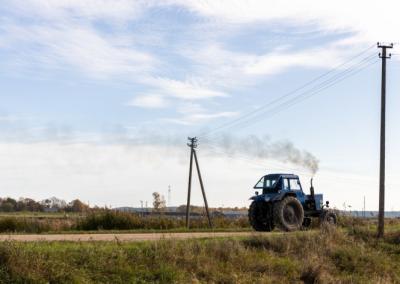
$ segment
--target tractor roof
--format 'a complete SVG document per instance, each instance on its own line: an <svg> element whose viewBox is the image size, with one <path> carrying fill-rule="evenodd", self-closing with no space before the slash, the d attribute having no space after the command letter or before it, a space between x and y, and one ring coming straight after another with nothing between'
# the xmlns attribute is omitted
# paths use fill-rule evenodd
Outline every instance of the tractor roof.
<svg viewBox="0 0 400 284"><path fill-rule="evenodd" d="M276 177L288 178L296 179L300 178L296 175L292 174L279 173L275 173L273 174L269 174L265 177L278 178Z"/></svg>

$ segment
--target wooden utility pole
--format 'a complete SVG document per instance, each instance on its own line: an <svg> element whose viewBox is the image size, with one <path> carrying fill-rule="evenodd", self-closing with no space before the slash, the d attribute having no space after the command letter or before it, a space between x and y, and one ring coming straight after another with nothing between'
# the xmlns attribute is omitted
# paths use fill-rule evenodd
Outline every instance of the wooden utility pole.
<svg viewBox="0 0 400 284"><path fill-rule="evenodd" d="M377 234L378 238L382 238L384 234L384 223L385 201L385 154L386 118L386 59L390 58L392 54L387 55L387 48L393 48L393 44L387 45L379 43L378 42L377 46L382 49L382 53L379 54L379 56L382 60L381 83L381 114L380 137L380 163L379 186L379 205L378 226L378 230Z"/></svg>
<svg viewBox="0 0 400 284"><path fill-rule="evenodd" d="M193 152L194 155L197 171L200 184L203 197L205 206L205 208L208 220L209 226L211 229L212 225L209 212L207 199L206 196L202 179L199 165L197 157L196 151Z"/></svg>
<svg viewBox="0 0 400 284"><path fill-rule="evenodd" d="M198 145L197 143L198 141L196 137L192 137L194 138L188 138L189 142L187 145L190 147L190 162L189 171L188 192L187 200L186 215L186 226L189 230L190 226L190 204L191 194L192 174L193 162L193 158L194 156L198 176L204 201L207 216L210 229L212 226L212 224L209 212L208 204L205 192L202 178L195 148L196 149Z"/></svg>
<svg viewBox="0 0 400 284"><path fill-rule="evenodd" d="M191 189L192 179L192 172L193 158L194 148L197 147L197 141L194 139L196 138L189 138L187 139L191 142L187 144L190 148L190 162L189 171L188 190L187 198L186 217L186 227L189 228L190 208Z"/></svg>

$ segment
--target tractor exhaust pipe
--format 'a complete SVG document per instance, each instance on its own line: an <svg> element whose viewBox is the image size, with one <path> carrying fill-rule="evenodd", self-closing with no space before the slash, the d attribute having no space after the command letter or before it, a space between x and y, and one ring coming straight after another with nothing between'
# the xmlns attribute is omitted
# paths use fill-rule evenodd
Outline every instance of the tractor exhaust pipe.
<svg viewBox="0 0 400 284"><path fill-rule="evenodd" d="M311 178L310 185L311 183L310 190L310 194L312 199L315 200L315 196L313 184L313 178Z"/></svg>

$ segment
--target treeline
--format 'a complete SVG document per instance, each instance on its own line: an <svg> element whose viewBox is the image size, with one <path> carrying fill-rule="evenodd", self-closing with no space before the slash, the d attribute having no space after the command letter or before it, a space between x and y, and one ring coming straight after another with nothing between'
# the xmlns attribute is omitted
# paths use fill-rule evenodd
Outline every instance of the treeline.
<svg viewBox="0 0 400 284"><path fill-rule="evenodd" d="M21 212L25 211L34 212L57 212L61 211L66 212L87 212L90 208L89 206L78 199L76 199L68 203L66 201L58 199L54 197L40 201L36 201L30 198L19 198L18 200L8 197L4 198L0 198L0 212Z"/></svg>

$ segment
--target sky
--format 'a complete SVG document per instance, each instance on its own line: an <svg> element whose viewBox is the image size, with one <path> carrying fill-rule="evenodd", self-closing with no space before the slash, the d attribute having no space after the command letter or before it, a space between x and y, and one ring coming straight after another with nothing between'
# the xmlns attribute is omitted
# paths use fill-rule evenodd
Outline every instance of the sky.
<svg viewBox="0 0 400 284"><path fill-rule="evenodd" d="M53 196L67 200L78 199L101 206L140 206L142 200L151 206L153 191L161 192L172 206L185 204L188 177L189 149L186 145L188 136L199 136L198 157L210 206L248 206L257 180L267 173L288 172L300 175L304 191L308 192L310 178L314 177L315 190L338 209L362 209L364 196L367 210L378 210L380 94L380 62L376 42L395 43L387 63L387 139L386 210L399 210L400 186L397 163L400 158L399 98L400 52L398 48L400 19L397 14L399 3L386 0L384 10L378 1L231 1L217 0L209 1L57 0L2 0L0 12L0 196L29 197L40 200ZM202 205L199 182L194 179L193 204ZM310 160L319 165L315 174L309 167Z"/></svg>

